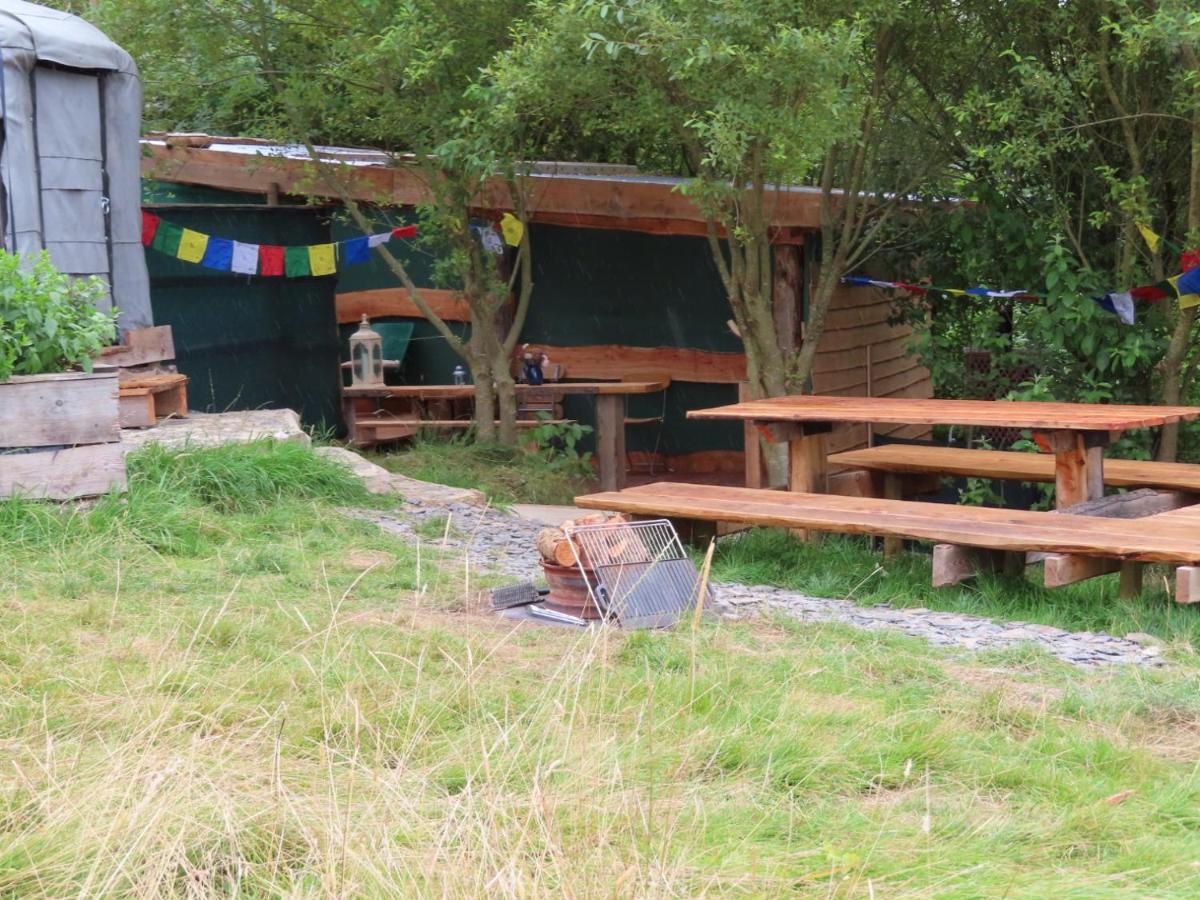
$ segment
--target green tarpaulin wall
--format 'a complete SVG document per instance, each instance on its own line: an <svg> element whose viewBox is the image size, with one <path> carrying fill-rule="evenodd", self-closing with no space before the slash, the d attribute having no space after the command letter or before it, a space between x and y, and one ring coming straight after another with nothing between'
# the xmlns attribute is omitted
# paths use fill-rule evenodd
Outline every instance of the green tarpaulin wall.
<svg viewBox="0 0 1200 900"><path fill-rule="evenodd" d="M155 325L172 325L178 369L189 376L189 404L192 409L212 412L285 407L296 410L307 427L340 428L337 392L338 336L334 306L336 279L328 277L295 279L248 277L179 261L148 248L146 252ZM329 241L328 212L313 207L256 205L254 196L205 189L143 182L144 204L170 222L211 235L257 243L309 244Z"/></svg>
<svg viewBox="0 0 1200 900"><path fill-rule="evenodd" d="M337 366L353 326L336 326L335 293L396 286L396 280L377 253L369 263L345 269L335 277L293 279L252 277L216 272L147 250L155 323L173 325L179 369L190 376L189 398L192 408L215 411L286 406L298 410L307 426L338 426ZM727 327L729 307L703 238L648 235L610 230L533 225L531 232L535 265L535 292L522 341L560 345L613 344L647 347L687 347L718 351L740 351L740 343ZM359 232L325 210L306 206L266 207L257 197L212 189L145 182L144 201L167 220L209 234L257 243L308 244L356 236ZM629 427L628 448L674 453L741 448L741 429L733 424L686 421L686 411L735 401L734 385L674 382L666 394L629 399L630 416L666 415L666 424ZM459 360L430 324L418 318L401 376L406 383L448 383ZM432 286L430 259L402 240L388 245L406 261L417 284ZM577 397L566 400L566 415L593 425L593 401ZM388 217L393 225L414 220L406 211L396 211ZM469 326L455 323L455 331L466 336Z"/></svg>

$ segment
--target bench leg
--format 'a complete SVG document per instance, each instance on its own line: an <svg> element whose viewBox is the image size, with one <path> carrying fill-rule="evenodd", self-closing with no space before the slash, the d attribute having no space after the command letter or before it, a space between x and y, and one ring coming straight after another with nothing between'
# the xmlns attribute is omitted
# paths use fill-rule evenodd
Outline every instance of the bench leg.
<svg viewBox="0 0 1200 900"><path fill-rule="evenodd" d="M827 468L825 435L821 433L800 436L789 441L789 490L793 492L812 493L827 493ZM819 533L803 529L794 529L793 532L799 540L819 540Z"/></svg>
<svg viewBox="0 0 1200 900"><path fill-rule="evenodd" d="M596 456L599 470L600 490L605 491L618 491L624 488L626 481L625 424L624 407L625 399L623 395L604 394L596 396Z"/></svg>
<svg viewBox="0 0 1200 900"><path fill-rule="evenodd" d="M1053 553L1044 555L1043 583L1046 588L1055 588L1118 571L1121 566L1119 561L1105 558L1090 557L1073 554L1063 554Z"/></svg>
<svg viewBox="0 0 1200 900"><path fill-rule="evenodd" d="M904 487L902 476L889 472L884 474L883 483L883 495L885 499L898 500L903 499ZM890 535L883 538L883 556L887 558L894 557L901 552L903 545L903 537Z"/></svg>
<svg viewBox="0 0 1200 900"><path fill-rule="evenodd" d="M932 570L934 587L944 587L972 578L982 573L1006 570L1006 552L981 548L949 544L936 544L933 549L933 559Z"/></svg>
<svg viewBox="0 0 1200 900"><path fill-rule="evenodd" d="M1144 565L1138 562L1125 561L1120 564L1119 598L1124 599L1133 599L1139 596L1142 590Z"/></svg>
<svg viewBox="0 0 1200 900"><path fill-rule="evenodd" d="M1191 604L1200 603L1200 566L1181 566L1176 568L1175 602L1181 604Z"/></svg>

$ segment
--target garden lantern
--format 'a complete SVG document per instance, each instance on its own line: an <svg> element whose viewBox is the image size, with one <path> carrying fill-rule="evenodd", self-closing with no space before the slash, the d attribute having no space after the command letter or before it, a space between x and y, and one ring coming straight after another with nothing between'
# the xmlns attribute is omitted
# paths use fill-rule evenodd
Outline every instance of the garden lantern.
<svg viewBox="0 0 1200 900"><path fill-rule="evenodd" d="M352 381L353 387L370 387L384 385L382 351L382 340L379 334L371 329L368 317L364 315L357 331L352 334L349 340Z"/></svg>

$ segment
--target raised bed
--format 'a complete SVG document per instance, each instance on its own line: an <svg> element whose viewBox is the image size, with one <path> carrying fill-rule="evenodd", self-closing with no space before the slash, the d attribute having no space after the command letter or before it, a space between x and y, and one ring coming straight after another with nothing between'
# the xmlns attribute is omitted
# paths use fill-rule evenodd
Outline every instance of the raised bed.
<svg viewBox="0 0 1200 900"><path fill-rule="evenodd" d="M126 482L123 450L120 439L117 371L90 373L75 372L33 376L18 376L0 384L0 497L16 495L30 498L65 499L98 495L114 488L124 489Z"/></svg>

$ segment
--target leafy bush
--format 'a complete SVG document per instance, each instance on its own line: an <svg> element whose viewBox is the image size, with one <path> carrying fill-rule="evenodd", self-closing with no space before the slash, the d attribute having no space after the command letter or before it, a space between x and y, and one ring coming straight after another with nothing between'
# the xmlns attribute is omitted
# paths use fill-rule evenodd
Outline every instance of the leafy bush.
<svg viewBox="0 0 1200 900"><path fill-rule="evenodd" d="M73 278L57 270L43 250L31 267L23 267L22 256L0 251L0 383L16 375L33 375L65 371L78 367L90 372L92 358L116 337L116 312L101 312L95 306L108 289L99 277Z"/></svg>

